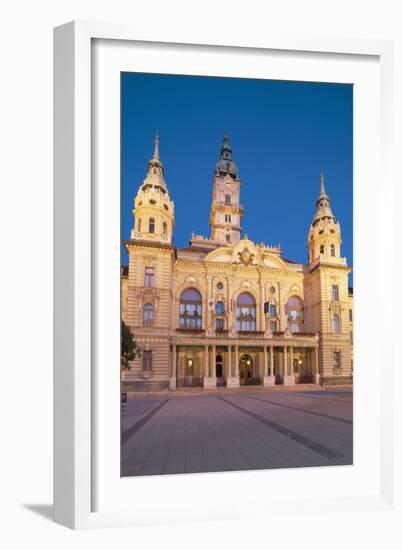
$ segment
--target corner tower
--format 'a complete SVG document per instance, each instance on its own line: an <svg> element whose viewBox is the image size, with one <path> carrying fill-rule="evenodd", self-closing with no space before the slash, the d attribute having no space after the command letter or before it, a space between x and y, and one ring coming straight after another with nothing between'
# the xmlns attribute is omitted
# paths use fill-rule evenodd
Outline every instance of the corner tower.
<svg viewBox="0 0 403 550"><path fill-rule="evenodd" d="M154 143L154 152L153 156L148 163L148 172L143 182L140 186L134 202L133 214L135 219L135 223L131 233L131 239L136 240L147 240L169 244L173 243L172 242L174 223L174 203L170 198L167 186L164 177L164 167L160 159L159 152L159 139L158 132L156 132Z"/></svg>
<svg viewBox="0 0 403 550"><path fill-rule="evenodd" d="M236 244L240 241L241 227L241 221L243 214L243 208L239 201L240 197L240 189L241 183L238 174L238 168L232 157L232 150L228 135L225 134L224 137L219 160L217 161L214 173L214 177L211 209L210 214L211 240L225 244Z"/></svg>
<svg viewBox="0 0 403 550"><path fill-rule="evenodd" d="M340 263L340 255L341 235L340 226L335 217L330 206L330 199L325 190L324 176L321 172L320 181L320 192L316 202L316 211L308 233L308 251L309 263L311 264L317 261L326 261L326 263Z"/></svg>

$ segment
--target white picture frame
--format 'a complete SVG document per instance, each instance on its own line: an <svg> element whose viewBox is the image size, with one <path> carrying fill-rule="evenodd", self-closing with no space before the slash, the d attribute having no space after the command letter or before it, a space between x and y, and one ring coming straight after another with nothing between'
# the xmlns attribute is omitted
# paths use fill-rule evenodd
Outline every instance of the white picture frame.
<svg viewBox="0 0 403 550"><path fill-rule="evenodd" d="M390 287L392 274L379 268L383 259L393 256L393 239L380 239L392 233L388 204L393 204L394 192L392 182L393 44L386 41L330 38L326 37L273 35L230 43L206 34L205 43L195 43L186 33L154 37L131 26L105 23L73 22L55 29L54 53L55 65L55 300L54 492L55 521L72 528L83 528L185 521L239 518L241 502L259 503L261 513L296 513L301 503L314 514L323 509L334 510L341 506L361 511L394 509L394 465L393 424L390 420L394 416L393 373L397 359L392 348L383 352L383 360L388 366L387 380L379 375L379 344L370 356L365 350L365 342L371 341L374 329L365 318L365 301L371 291L370 282L378 283L371 295L386 312L390 310L386 289ZM158 48L160 52L175 45L175 51L195 53L201 58L207 50L211 60L234 51L243 57L272 55L274 66L276 55L316 61L318 55L323 57L308 79L320 68L332 72L331 66L342 65L359 56L363 64L376 64L361 81L355 67L348 68L349 80L358 87L378 83L373 90L372 106L380 99L379 118L376 113L368 126L377 134L355 144L354 181L358 187L368 181L364 212L354 211L356 241L354 253L363 266L357 269L355 360L355 438L359 439L362 414L368 408L368 417L378 429L373 449L363 442L362 450L371 448L377 454L371 457L359 456L356 470L320 469L321 482L316 469L269 472L273 485L289 487L284 498L262 495L260 490L268 472L210 474L129 479L124 487L115 479L106 480L110 468L116 469L119 399L106 397L107 380L98 376L96 335L109 303L100 301L100 284L116 289L116 277L96 282L96 273L102 264L95 236L101 227L99 219L105 216L105 205L116 205L116 194L107 197L97 192L95 179L102 176L93 155L101 125L94 131L97 109L94 100L95 69L101 54L93 50L100 41L114 41L115 53L106 55L105 66L116 63L116 48L141 45L135 56L141 70L155 71L152 61L152 48ZM368 226L368 218L376 209L378 215L365 240L360 228ZM226 489L228 495L222 501L213 493L215 485ZM114 455L104 448L106 436L117 444ZM146 495L155 495L158 490L169 497L158 504ZM325 477L332 478L328 497L324 495L321 485ZM110 407L112 421L101 413L100 403ZM113 170L119 148L115 144L111 162L106 168ZM368 275L369 254L379 269ZM371 107L363 100L353 104L357 111ZM361 375L360 363L373 375L371 381ZM377 332L380 342L387 329L379 326ZM184 56L181 72L191 71ZM103 254L113 253L112 239ZM110 124L116 129L116 118L111 111ZM379 190L379 181L390 183ZM371 154L367 163L362 162L370 150ZM308 484L314 488L307 493Z"/></svg>

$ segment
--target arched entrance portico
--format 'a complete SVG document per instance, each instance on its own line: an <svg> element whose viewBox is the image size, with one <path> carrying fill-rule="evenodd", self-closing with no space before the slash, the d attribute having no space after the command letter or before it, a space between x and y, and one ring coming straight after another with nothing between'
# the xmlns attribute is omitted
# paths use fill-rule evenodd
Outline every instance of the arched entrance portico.
<svg viewBox="0 0 403 550"><path fill-rule="evenodd" d="M251 355L247 354L242 354L240 358L239 367L240 385L251 385L254 383L253 372L253 359Z"/></svg>

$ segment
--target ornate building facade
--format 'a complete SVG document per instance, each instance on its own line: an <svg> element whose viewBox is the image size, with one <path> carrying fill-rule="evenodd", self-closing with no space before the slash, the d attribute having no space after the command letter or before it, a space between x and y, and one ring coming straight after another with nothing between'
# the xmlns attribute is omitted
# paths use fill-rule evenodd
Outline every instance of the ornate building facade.
<svg viewBox="0 0 403 550"><path fill-rule="evenodd" d="M179 387L203 387L257 385L269 386L308 383L326 385L352 384L353 362L353 327L352 292L348 285L348 275L351 270L340 253L341 237L340 226L332 211L322 175L315 213L308 231L308 264L299 264L286 259L279 247L255 243L242 235L241 222L244 210L240 200L241 183L228 136L224 137L219 160L215 165L210 220L211 238L193 234L188 247L176 248L173 243L174 205L165 181L164 167L159 155L159 140L156 134L154 154L148 165L148 171L134 201L134 226L129 240L124 242L129 258L128 268L122 268L122 318L131 328L142 353L133 363L123 382L126 391L166 389L173 390Z"/></svg>

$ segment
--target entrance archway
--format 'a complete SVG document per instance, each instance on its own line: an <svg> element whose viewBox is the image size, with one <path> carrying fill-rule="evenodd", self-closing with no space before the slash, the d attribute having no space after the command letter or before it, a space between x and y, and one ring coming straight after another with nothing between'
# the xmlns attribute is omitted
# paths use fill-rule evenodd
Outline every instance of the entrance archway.
<svg viewBox="0 0 403 550"><path fill-rule="evenodd" d="M254 383L253 374L253 360L250 354L243 354L240 358L239 368L240 378L240 385L251 385Z"/></svg>

